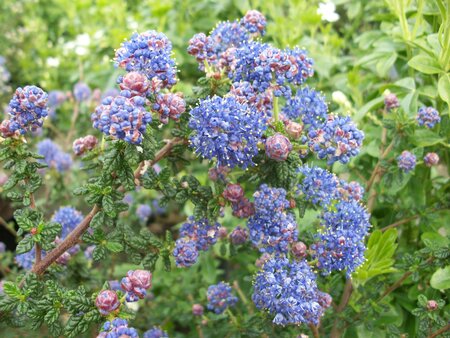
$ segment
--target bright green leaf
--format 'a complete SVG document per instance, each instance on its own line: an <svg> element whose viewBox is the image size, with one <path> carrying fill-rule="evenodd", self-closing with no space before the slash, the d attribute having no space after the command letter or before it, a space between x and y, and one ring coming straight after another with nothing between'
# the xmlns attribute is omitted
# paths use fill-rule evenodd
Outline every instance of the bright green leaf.
<svg viewBox="0 0 450 338"><path fill-rule="evenodd" d="M449 288L450 288L450 265L442 269L442 268L435 271L431 278L430 283L431 286L436 289L441 290L445 290Z"/></svg>

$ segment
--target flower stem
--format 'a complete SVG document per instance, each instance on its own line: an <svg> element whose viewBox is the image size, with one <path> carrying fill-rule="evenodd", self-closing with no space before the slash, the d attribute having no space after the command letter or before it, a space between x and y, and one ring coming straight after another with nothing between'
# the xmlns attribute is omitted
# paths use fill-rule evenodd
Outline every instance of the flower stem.
<svg viewBox="0 0 450 338"><path fill-rule="evenodd" d="M277 122L279 121L279 98L276 96L274 96L273 101L273 113L274 121Z"/></svg>

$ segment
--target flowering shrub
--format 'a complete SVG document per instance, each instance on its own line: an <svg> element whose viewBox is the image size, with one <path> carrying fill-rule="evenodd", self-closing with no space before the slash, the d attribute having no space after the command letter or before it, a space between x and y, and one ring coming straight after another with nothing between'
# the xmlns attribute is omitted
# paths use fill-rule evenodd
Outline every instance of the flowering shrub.
<svg viewBox="0 0 450 338"><path fill-rule="evenodd" d="M237 20L221 22L208 34L200 32L183 40L188 49L182 51L175 36L152 30L136 33L116 47L113 78L101 88L117 87L109 90L90 89L90 77L82 74L71 91L49 90L32 85L20 87L12 94L0 127L0 157L4 170L0 174L0 196L13 208L12 225L0 218L0 222L19 241L14 252L0 244L0 321L5 327L54 336L138 337L199 336L265 337L318 336L367 335L366 323L380 333L436 336L446 331L448 276L448 229L439 224L448 217L448 175L444 174L448 160L448 56L445 51L425 69L416 83L438 84L438 94L430 88L416 91L414 74L382 88L375 98L361 96L356 72L345 81L337 76L330 82L321 55L313 47L311 52L283 40L275 25L267 25L280 14L267 9L268 18L253 8ZM407 49L395 52L411 58L412 34L421 30L408 31L408 18L392 4L393 15L398 15ZM330 22L340 21L333 4L321 4L314 18ZM351 100L342 92L326 95L344 82L350 82ZM407 313L417 328L405 328L401 314ZM312 88L312 82L317 77L324 92ZM420 70L421 62L409 60L410 68ZM397 289L413 283L405 297ZM88 58L80 39L77 53ZM428 81L424 74L439 74L439 78ZM423 4L417 4L417 16L422 17ZM196 64L197 73L189 73L189 64ZM401 73L405 67L394 67L395 59L389 66ZM415 89L411 94L398 88ZM366 36L361 45L373 41Z"/></svg>

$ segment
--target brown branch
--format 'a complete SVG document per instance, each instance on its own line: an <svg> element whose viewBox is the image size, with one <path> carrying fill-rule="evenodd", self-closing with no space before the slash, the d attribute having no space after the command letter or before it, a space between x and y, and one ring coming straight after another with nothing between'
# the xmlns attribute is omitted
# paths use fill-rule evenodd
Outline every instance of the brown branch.
<svg viewBox="0 0 450 338"><path fill-rule="evenodd" d="M385 297L402 285L403 283L412 273L411 271L406 271L401 278L391 286L383 292L383 293L377 300L377 302L382 300Z"/></svg>
<svg viewBox="0 0 450 338"><path fill-rule="evenodd" d="M342 296L341 295L341 300L336 310L336 315L340 314L344 310L348 303L350 299L352 292L353 288L352 284L351 279L347 279ZM340 330L338 326L339 322L339 320L337 316L334 322L330 336L331 338L335 338L340 337Z"/></svg>
<svg viewBox="0 0 450 338"><path fill-rule="evenodd" d="M54 262L65 252L72 247L77 244L79 239L89 227L91 221L94 216L98 213L100 209L98 205L95 205L89 213L83 220L56 248L51 251L38 263L33 267L32 272L38 275L43 274L50 265Z"/></svg>
<svg viewBox="0 0 450 338"><path fill-rule="evenodd" d="M438 336L443 333L450 331L450 323L440 329L429 335L428 338L434 338Z"/></svg>
<svg viewBox="0 0 450 338"><path fill-rule="evenodd" d="M387 230L401 225L407 223L420 217L422 215L415 215L410 217L409 217L391 224L381 229L382 233L383 232Z"/></svg>
<svg viewBox="0 0 450 338"><path fill-rule="evenodd" d="M54 262L66 251L78 243L81 237L89 227L93 217L100 211L99 205L95 205L89 213L75 229L54 249L47 254L40 262L36 262L31 272L41 276L50 265ZM175 138L171 140L162 148L157 152L154 159L149 162L150 167L155 164L169 154L173 147L178 144L182 144L186 143L186 140L181 138ZM135 179L139 184L139 178L146 172L142 170L145 164L141 163L134 173Z"/></svg>
<svg viewBox="0 0 450 338"><path fill-rule="evenodd" d="M318 327L313 324L309 324L309 326L313 334L314 338L320 338L319 331L318 332Z"/></svg>

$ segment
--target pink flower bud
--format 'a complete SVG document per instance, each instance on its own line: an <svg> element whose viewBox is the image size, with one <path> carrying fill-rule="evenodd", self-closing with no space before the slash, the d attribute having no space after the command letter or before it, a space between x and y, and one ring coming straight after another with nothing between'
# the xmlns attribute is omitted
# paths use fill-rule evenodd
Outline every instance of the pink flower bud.
<svg viewBox="0 0 450 338"><path fill-rule="evenodd" d="M427 153L424 158L424 163L425 161L426 166L431 167L438 164L439 162L439 157L436 153L432 152L428 153Z"/></svg>
<svg viewBox="0 0 450 338"><path fill-rule="evenodd" d="M295 258L300 259L305 258L307 255L307 246L302 242L297 242L292 245L291 250L292 253Z"/></svg>
<svg viewBox="0 0 450 338"><path fill-rule="evenodd" d="M438 309L438 305L436 301L434 300L429 300L427 303L427 308L429 311L433 311L437 309Z"/></svg>
<svg viewBox="0 0 450 338"><path fill-rule="evenodd" d="M192 309L192 311L193 315L198 316L199 316L203 315L204 309L202 305L198 304L193 304Z"/></svg>
<svg viewBox="0 0 450 338"><path fill-rule="evenodd" d="M236 245L244 244L247 240L248 239L248 235L247 231L239 226L237 226L232 232L230 235L230 242Z"/></svg>
<svg viewBox="0 0 450 338"><path fill-rule="evenodd" d="M109 290L105 290L101 292L100 292L97 297L95 303L101 314L105 316L114 311L120 307L120 303L117 295L116 292Z"/></svg>
<svg viewBox="0 0 450 338"><path fill-rule="evenodd" d="M292 145L287 137L281 134L277 133L266 140L265 151L266 149L266 155L270 158L274 160L279 162L287 160L289 154L292 149Z"/></svg>
<svg viewBox="0 0 450 338"><path fill-rule="evenodd" d="M244 191L242 187L238 184L228 184L225 189L223 193L224 198L231 202L237 203L244 195Z"/></svg>
<svg viewBox="0 0 450 338"><path fill-rule="evenodd" d="M285 129L288 135L294 139L296 140L300 138L301 135L303 130L303 126L300 124L299 123L288 120L287 125L286 123Z"/></svg>
<svg viewBox="0 0 450 338"><path fill-rule="evenodd" d="M224 227L220 227L218 231L218 237L222 239L226 238L228 235L227 229Z"/></svg>
<svg viewBox="0 0 450 338"><path fill-rule="evenodd" d="M122 90L127 90L131 92L131 96L146 96L146 94L149 89L151 84L143 74L136 72L130 72L123 76L122 81L119 85Z"/></svg>

